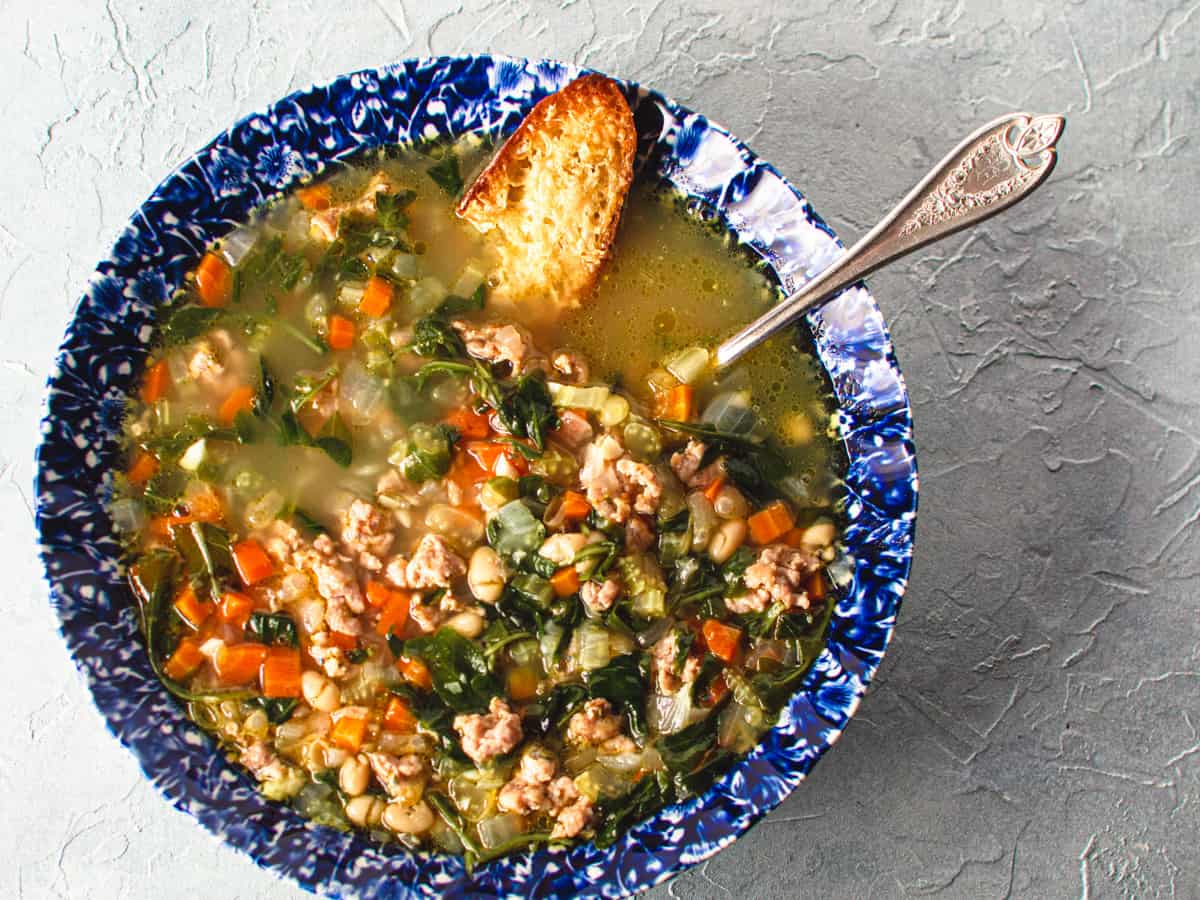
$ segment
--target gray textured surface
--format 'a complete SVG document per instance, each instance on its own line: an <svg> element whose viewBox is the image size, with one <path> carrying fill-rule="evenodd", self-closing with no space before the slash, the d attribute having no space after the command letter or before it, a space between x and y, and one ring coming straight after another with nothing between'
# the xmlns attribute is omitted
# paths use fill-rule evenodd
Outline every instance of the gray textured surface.
<svg viewBox="0 0 1200 900"><path fill-rule="evenodd" d="M79 289L127 216L165 173L229 122L298 86L408 55L473 49L556 56L650 83L724 122L797 183L842 234L856 235L969 127L1014 107L1070 114L1059 173L1025 208L871 281L892 327L915 407L922 479L917 561L898 631L879 679L850 730L805 786L746 838L654 897L1200 896L1200 605L1194 588L1200 563L1200 374L1196 196L1200 190L1200 5L1184 3L898 0L782 4L564 1L207 4L190 13L122 0L88 3L0 1L0 110L0 562L9 586L0 596L7 677L0 684L6 739L0 743L0 896L37 898L286 897L300 892L265 875L160 801L99 721L58 640L33 554L29 482L43 380Z"/></svg>

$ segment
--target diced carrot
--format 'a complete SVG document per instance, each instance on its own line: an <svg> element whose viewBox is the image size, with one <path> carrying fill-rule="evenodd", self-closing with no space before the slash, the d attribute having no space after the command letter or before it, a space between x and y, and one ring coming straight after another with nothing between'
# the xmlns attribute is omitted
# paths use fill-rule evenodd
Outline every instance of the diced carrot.
<svg viewBox="0 0 1200 900"><path fill-rule="evenodd" d="M580 579L574 565L568 565L556 570L549 581L558 597L567 597L580 590Z"/></svg>
<svg viewBox="0 0 1200 900"><path fill-rule="evenodd" d="M345 712L337 718L330 732L330 739L337 746L351 753L357 753L361 747L366 734L367 718Z"/></svg>
<svg viewBox="0 0 1200 900"><path fill-rule="evenodd" d="M718 495L726 482L726 477L722 472L704 489L703 493L705 497L710 503L714 503Z"/></svg>
<svg viewBox="0 0 1200 900"><path fill-rule="evenodd" d="M252 387L244 385L236 388L229 394L219 409L218 420L222 425L227 427L233 424L238 414L242 412L250 412L253 407L255 392Z"/></svg>
<svg viewBox="0 0 1200 900"><path fill-rule="evenodd" d="M350 349L353 345L355 337L355 326L353 321L340 315L334 314L329 317L328 343L331 348L337 350L343 350Z"/></svg>
<svg viewBox="0 0 1200 900"><path fill-rule="evenodd" d="M246 684L258 678L260 668L267 657L268 647L260 643L248 642L222 646L215 655L215 665L217 676L223 685L239 685Z"/></svg>
<svg viewBox="0 0 1200 900"><path fill-rule="evenodd" d="M172 655L164 666L164 672L170 678L176 681L180 681L194 673L206 659L200 650L200 641L197 637L188 636L181 639Z"/></svg>
<svg viewBox="0 0 1200 900"><path fill-rule="evenodd" d="M140 392L141 399L148 404L155 403L164 396L169 389L171 384L169 370L166 360L161 359L147 368Z"/></svg>
<svg viewBox="0 0 1200 900"><path fill-rule="evenodd" d="M296 189L296 196L304 209L310 211L322 211L329 208L332 203L332 193L331 186L327 183L320 183Z"/></svg>
<svg viewBox="0 0 1200 900"><path fill-rule="evenodd" d="M301 659L299 650L283 647L271 647L261 669L261 686L263 695L269 698L290 698L299 697L301 693Z"/></svg>
<svg viewBox="0 0 1200 900"><path fill-rule="evenodd" d="M474 441L465 445L466 450L487 473L495 474L497 464L501 458L506 459L512 469L523 475L528 473L529 465L525 457L506 443L496 442Z"/></svg>
<svg viewBox="0 0 1200 900"><path fill-rule="evenodd" d="M396 661L396 666L406 681L424 690L432 689L432 679L428 669L423 662L417 659L402 656Z"/></svg>
<svg viewBox="0 0 1200 900"><path fill-rule="evenodd" d="M195 271L196 286L202 305L209 307L222 307L228 304L232 294L232 271L229 265L217 254L210 252L204 255Z"/></svg>
<svg viewBox="0 0 1200 900"><path fill-rule="evenodd" d="M476 458L468 452L460 450L456 453L449 472L446 477L460 487L466 495L471 496L474 492L469 489L490 478L488 471L482 467Z"/></svg>
<svg viewBox="0 0 1200 900"><path fill-rule="evenodd" d="M780 542L796 549L801 549L804 531L804 529L794 527L790 529L779 538Z"/></svg>
<svg viewBox="0 0 1200 900"><path fill-rule="evenodd" d="M159 468L159 462L153 454L143 451L139 451L129 469L127 475L129 482L134 485L139 487L147 483L157 472Z"/></svg>
<svg viewBox="0 0 1200 900"><path fill-rule="evenodd" d="M232 551L236 568L244 584L248 587L274 574L274 566L270 558L260 544L253 540L248 539L234 544Z"/></svg>
<svg viewBox="0 0 1200 900"><path fill-rule="evenodd" d="M383 605L376 626L376 633L386 637L389 633L400 635L408 621L412 600L410 592L400 591L389 591L390 595Z"/></svg>
<svg viewBox="0 0 1200 900"><path fill-rule="evenodd" d="M777 500L758 512L750 516L747 521L751 539L755 543L761 546L768 544L788 533L794 525L794 518L789 508L783 501Z"/></svg>
<svg viewBox="0 0 1200 900"><path fill-rule="evenodd" d="M391 305L393 297L393 288L390 282L380 276L371 276L366 283L365 289L358 308L363 314L373 318L379 318L387 313Z"/></svg>
<svg viewBox="0 0 1200 900"><path fill-rule="evenodd" d="M591 506L584 495L568 489L561 496L560 512L564 520L571 522L580 521L587 518L591 511Z"/></svg>
<svg viewBox="0 0 1200 900"><path fill-rule="evenodd" d="M736 658L742 635L741 630L715 619L706 619L703 624L701 630L707 649L727 663L732 663Z"/></svg>
<svg viewBox="0 0 1200 900"><path fill-rule="evenodd" d="M221 622L244 628L248 622L254 607L253 599L244 594L228 590L223 596L218 606L218 617Z"/></svg>
<svg viewBox="0 0 1200 900"><path fill-rule="evenodd" d="M474 440L487 438L491 432L489 415L478 413L468 407L460 407L453 412L445 419L446 423L456 428L464 439Z"/></svg>
<svg viewBox="0 0 1200 900"><path fill-rule="evenodd" d="M384 730L405 734L416 733L417 721L408 704L400 698L393 696L389 700L385 708L382 723Z"/></svg>
<svg viewBox="0 0 1200 900"><path fill-rule="evenodd" d="M806 591L810 599L818 602L824 600L828 593L828 589L826 581L822 571L818 570L811 575L806 587Z"/></svg>
<svg viewBox="0 0 1200 900"><path fill-rule="evenodd" d="M694 397L694 388L690 385L680 384L670 390L666 398L664 418L687 422L693 417Z"/></svg>
<svg viewBox="0 0 1200 900"><path fill-rule="evenodd" d="M509 671L507 677L507 691L512 700L522 702L536 697L538 681L537 673L527 666L520 666Z"/></svg>
<svg viewBox="0 0 1200 900"><path fill-rule="evenodd" d="M376 607L383 607L391 597L392 590L383 583L378 581L369 581L366 586L366 596L369 604Z"/></svg>
<svg viewBox="0 0 1200 900"><path fill-rule="evenodd" d="M191 627L198 629L214 612L215 606L212 602L200 600L190 584L186 584L179 593L174 602L174 607L179 614Z"/></svg>
<svg viewBox="0 0 1200 900"><path fill-rule="evenodd" d="M354 635L331 630L326 632L323 641L328 646L332 646L347 651L351 651L358 648L358 638Z"/></svg>

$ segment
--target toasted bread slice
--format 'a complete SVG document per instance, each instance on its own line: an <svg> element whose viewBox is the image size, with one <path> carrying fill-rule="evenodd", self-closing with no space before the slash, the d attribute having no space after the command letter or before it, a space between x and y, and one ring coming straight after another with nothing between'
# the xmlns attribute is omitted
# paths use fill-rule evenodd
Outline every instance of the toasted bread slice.
<svg viewBox="0 0 1200 900"><path fill-rule="evenodd" d="M545 306L540 312L551 314L578 307L592 293L613 241L632 178L637 138L631 109L616 84L599 74L579 78L535 106L461 198L457 213L492 238L501 264L493 295L514 304Z"/></svg>

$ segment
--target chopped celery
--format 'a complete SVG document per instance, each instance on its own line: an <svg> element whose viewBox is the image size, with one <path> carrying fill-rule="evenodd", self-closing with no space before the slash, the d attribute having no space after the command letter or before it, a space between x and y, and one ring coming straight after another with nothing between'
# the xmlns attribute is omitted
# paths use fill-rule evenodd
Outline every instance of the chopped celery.
<svg viewBox="0 0 1200 900"><path fill-rule="evenodd" d="M606 386L592 386L584 387L548 381L547 385L553 403L556 407L565 408L580 408L595 412L600 412L611 395L610 389Z"/></svg>
<svg viewBox="0 0 1200 900"><path fill-rule="evenodd" d="M696 384L708 369L710 357L708 350L702 347L692 346L672 353L663 361L663 365L676 379L685 384Z"/></svg>

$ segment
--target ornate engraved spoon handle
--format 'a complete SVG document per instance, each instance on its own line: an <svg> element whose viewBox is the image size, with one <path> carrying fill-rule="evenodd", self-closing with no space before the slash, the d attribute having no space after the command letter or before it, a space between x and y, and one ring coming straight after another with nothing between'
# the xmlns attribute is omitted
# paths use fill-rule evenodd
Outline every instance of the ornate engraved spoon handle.
<svg viewBox="0 0 1200 900"><path fill-rule="evenodd" d="M991 217L1026 197L1049 176L1056 162L1055 146L1066 124L1063 116L1011 113L992 122L975 132L953 150L868 234L796 292L716 348L715 367L724 368L802 314L823 303L878 268L917 249Z"/></svg>

